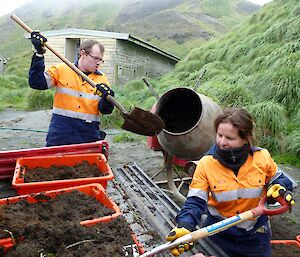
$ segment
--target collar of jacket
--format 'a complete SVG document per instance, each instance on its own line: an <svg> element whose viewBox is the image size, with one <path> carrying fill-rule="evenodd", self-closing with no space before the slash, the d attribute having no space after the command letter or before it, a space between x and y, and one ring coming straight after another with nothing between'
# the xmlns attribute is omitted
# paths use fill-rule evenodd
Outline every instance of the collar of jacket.
<svg viewBox="0 0 300 257"><path fill-rule="evenodd" d="M216 150L217 147L216 144L213 144L209 150L204 154L204 156L208 155L212 155L216 160L216 156L214 154ZM252 156L254 152L259 151L265 149L263 148L262 148L254 146L250 146L250 153Z"/></svg>

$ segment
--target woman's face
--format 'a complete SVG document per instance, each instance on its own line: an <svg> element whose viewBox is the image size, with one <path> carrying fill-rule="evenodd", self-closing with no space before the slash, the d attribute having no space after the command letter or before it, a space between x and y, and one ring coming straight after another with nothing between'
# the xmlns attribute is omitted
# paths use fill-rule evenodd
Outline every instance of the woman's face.
<svg viewBox="0 0 300 257"><path fill-rule="evenodd" d="M234 127L231 123L220 123L217 129L216 138L216 142L217 146L221 149L230 149L237 148L242 146L246 143L246 139L242 139L239 135L239 133L238 129Z"/></svg>

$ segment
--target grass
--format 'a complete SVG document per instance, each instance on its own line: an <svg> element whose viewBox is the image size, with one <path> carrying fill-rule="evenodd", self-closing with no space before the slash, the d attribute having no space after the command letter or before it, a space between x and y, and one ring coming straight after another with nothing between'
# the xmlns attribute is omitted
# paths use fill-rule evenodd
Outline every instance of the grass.
<svg viewBox="0 0 300 257"><path fill-rule="evenodd" d="M292 165L298 167L300 167L300 159L298 154L298 156L293 154L287 153L289 154L276 154L272 156L276 163L279 164L285 164Z"/></svg>
<svg viewBox="0 0 300 257"><path fill-rule="evenodd" d="M45 109L51 109L53 105L53 98L54 94L53 90L41 90L43 91L35 90L29 90L26 100L26 109L32 111L40 110Z"/></svg>
<svg viewBox="0 0 300 257"><path fill-rule="evenodd" d="M139 141L143 141L146 139L143 136L137 135L133 133L129 132L126 132L122 133L118 135L114 136L113 141L115 143L128 142Z"/></svg>

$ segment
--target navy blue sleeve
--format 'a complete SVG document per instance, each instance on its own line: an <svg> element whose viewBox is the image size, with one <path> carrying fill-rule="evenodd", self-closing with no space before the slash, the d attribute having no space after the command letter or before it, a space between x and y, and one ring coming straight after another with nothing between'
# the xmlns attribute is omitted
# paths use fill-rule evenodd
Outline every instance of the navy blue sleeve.
<svg viewBox="0 0 300 257"><path fill-rule="evenodd" d="M287 189L287 190L292 191L293 189L293 184L291 180L283 174L282 174L271 183L272 185L277 184L279 184Z"/></svg>
<svg viewBox="0 0 300 257"><path fill-rule="evenodd" d="M98 107L99 111L103 114L110 114L112 113L114 109L114 105L108 101L107 101L105 97L101 97L100 102L99 100ZM114 96L114 92L113 95L111 96Z"/></svg>
<svg viewBox="0 0 300 257"><path fill-rule="evenodd" d="M34 89L43 90L48 89L47 83L45 78L44 75L45 66L43 57L38 57L34 54L32 58L31 64L29 72L29 83L30 87Z"/></svg>
<svg viewBox="0 0 300 257"><path fill-rule="evenodd" d="M103 114L111 114L114 109L114 105L109 102L104 98L102 97L99 102L98 107L99 111Z"/></svg>
<svg viewBox="0 0 300 257"><path fill-rule="evenodd" d="M207 211L207 205L206 201L203 200L198 197L192 196L193 197L188 197L184 204L182 208L178 213L176 217L176 222L178 227L184 227L191 231L193 231L197 228L195 227L200 224L202 214L206 213Z"/></svg>

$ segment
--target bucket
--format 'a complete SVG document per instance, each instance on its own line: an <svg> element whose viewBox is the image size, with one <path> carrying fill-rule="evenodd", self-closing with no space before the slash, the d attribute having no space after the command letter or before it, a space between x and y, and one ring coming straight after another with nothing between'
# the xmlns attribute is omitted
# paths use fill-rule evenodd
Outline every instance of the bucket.
<svg viewBox="0 0 300 257"><path fill-rule="evenodd" d="M154 113L161 117L165 123L165 128L158 135L158 141L165 151L169 154L185 160L198 160L206 153L215 141L214 121L218 115L222 113L221 108L213 101L207 97L188 88L177 88L170 90L160 97L160 98L153 108Z"/></svg>

